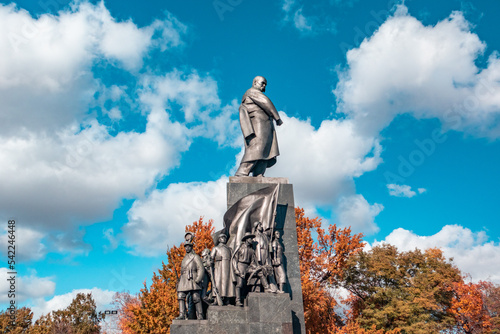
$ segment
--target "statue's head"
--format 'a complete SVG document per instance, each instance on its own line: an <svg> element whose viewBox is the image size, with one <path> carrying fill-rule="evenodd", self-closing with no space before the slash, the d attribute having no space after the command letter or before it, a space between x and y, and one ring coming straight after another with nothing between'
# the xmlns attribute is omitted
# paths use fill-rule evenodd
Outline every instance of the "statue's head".
<svg viewBox="0 0 500 334"><path fill-rule="evenodd" d="M267 85L267 81L264 77L260 76L256 76L253 80L253 84L252 87L257 89L261 91L261 92L265 92L265 89Z"/></svg>
<svg viewBox="0 0 500 334"><path fill-rule="evenodd" d="M221 233L218 238L218 242L221 244L226 244L227 240L227 238L226 234L222 233Z"/></svg>
<svg viewBox="0 0 500 334"><path fill-rule="evenodd" d="M258 231L259 232L263 232L263 227L261 222L260 221L256 221L255 223L254 221L254 232Z"/></svg>
<svg viewBox="0 0 500 334"><path fill-rule="evenodd" d="M274 233L274 237L277 239L279 239L281 234L279 230L275 230Z"/></svg>
<svg viewBox="0 0 500 334"><path fill-rule="evenodd" d="M188 242L184 244L184 246L186 253L190 253L193 249L193 244Z"/></svg>
<svg viewBox="0 0 500 334"><path fill-rule="evenodd" d="M241 241L245 243L249 246L251 246L253 242L253 238L256 236L254 234L247 232L246 232Z"/></svg>

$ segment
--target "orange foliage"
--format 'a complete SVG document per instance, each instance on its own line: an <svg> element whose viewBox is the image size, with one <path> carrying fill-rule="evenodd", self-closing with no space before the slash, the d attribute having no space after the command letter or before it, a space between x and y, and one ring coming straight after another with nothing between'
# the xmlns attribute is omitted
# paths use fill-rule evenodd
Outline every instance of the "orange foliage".
<svg viewBox="0 0 500 334"><path fill-rule="evenodd" d="M337 280L342 277L344 267L349 257L361 249L363 245L361 234L351 235L350 228L339 229L336 225L330 225L327 232L321 228L321 220L317 218L312 219L305 217L303 209L297 208L295 210L302 289L305 314L306 333L343 333L341 320L334 310L337 303L331 292L331 287L337 285ZM317 242L312 234L316 234Z"/></svg>
<svg viewBox="0 0 500 334"><path fill-rule="evenodd" d="M482 333L490 332L491 326L490 318L483 301L484 296L481 290L481 284L468 283L462 282L455 282L451 288L453 295L452 304L450 308L450 311L456 319L457 325L465 334Z"/></svg>
<svg viewBox="0 0 500 334"><path fill-rule="evenodd" d="M124 334L135 334L150 333L165 334L170 333L170 326L174 318L178 316L178 306L176 286L178 273L180 273L181 262L186 253L182 245L172 247L167 250L168 264L162 263L162 268L158 270L158 274L154 272L151 285L149 289L144 281L144 287L137 298L132 297L122 303L123 306L119 321L119 325ZM213 248L213 241L211 236L215 230L212 219L207 223L203 222L203 217L191 225L186 226L186 232L191 232L195 235L194 242L194 251L199 255L204 248Z"/></svg>

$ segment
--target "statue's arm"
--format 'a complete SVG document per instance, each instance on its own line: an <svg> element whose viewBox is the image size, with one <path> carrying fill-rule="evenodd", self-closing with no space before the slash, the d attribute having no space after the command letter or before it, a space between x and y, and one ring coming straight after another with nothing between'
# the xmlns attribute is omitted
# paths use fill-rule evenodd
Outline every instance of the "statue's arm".
<svg viewBox="0 0 500 334"><path fill-rule="evenodd" d="M195 281L198 285L202 280L204 275L204 267L201 259L197 254L196 257L194 259L195 262L198 270L197 271L197 275L195 279Z"/></svg>
<svg viewBox="0 0 500 334"><path fill-rule="evenodd" d="M282 122L278 113L275 107L272 102L267 96L262 93L255 93L250 96L251 99L271 117L275 119L277 123L281 124Z"/></svg>

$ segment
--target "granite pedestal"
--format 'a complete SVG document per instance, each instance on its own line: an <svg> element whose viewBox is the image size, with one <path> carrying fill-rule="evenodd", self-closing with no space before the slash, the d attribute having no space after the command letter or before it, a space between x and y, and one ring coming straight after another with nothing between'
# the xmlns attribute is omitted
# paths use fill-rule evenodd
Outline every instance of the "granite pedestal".
<svg viewBox="0 0 500 334"><path fill-rule="evenodd" d="M254 334L305 334L303 301L302 296L294 206L293 188L286 178L246 177L230 177L227 189L227 205L228 209L241 198L251 193L274 184L280 184L276 220L276 229L281 230L284 249L285 268L287 275L287 283L285 287L286 294L250 293L247 300L247 304L244 308L233 306L212 306L208 308L207 320L174 320L171 326L171 334L201 334L212 333L223 334L227 333Z"/></svg>

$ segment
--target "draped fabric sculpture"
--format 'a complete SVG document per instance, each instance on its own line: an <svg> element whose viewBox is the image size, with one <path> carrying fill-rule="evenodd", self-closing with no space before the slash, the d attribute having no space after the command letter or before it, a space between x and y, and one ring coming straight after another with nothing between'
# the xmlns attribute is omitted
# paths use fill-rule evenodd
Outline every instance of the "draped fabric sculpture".
<svg viewBox="0 0 500 334"><path fill-rule="evenodd" d="M224 217L224 228L214 235L216 242L212 250L205 249L202 253L203 260L191 250L194 240L190 233L186 234L185 246L187 255L183 259L178 291L178 295L180 306L180 315L178 319L187 319L185 302L187 293L191 295L196 307L197 318L202 319L200 298L210 305L233 305L242 306L247 292L284 293L286 284L286 273L284 263L284 249L280 240L281 232L277 230L275 221L279 184L275 184L245 196L233 205L226 213ZM211 292L207 291L208 282L211 282Z"/></svg>

